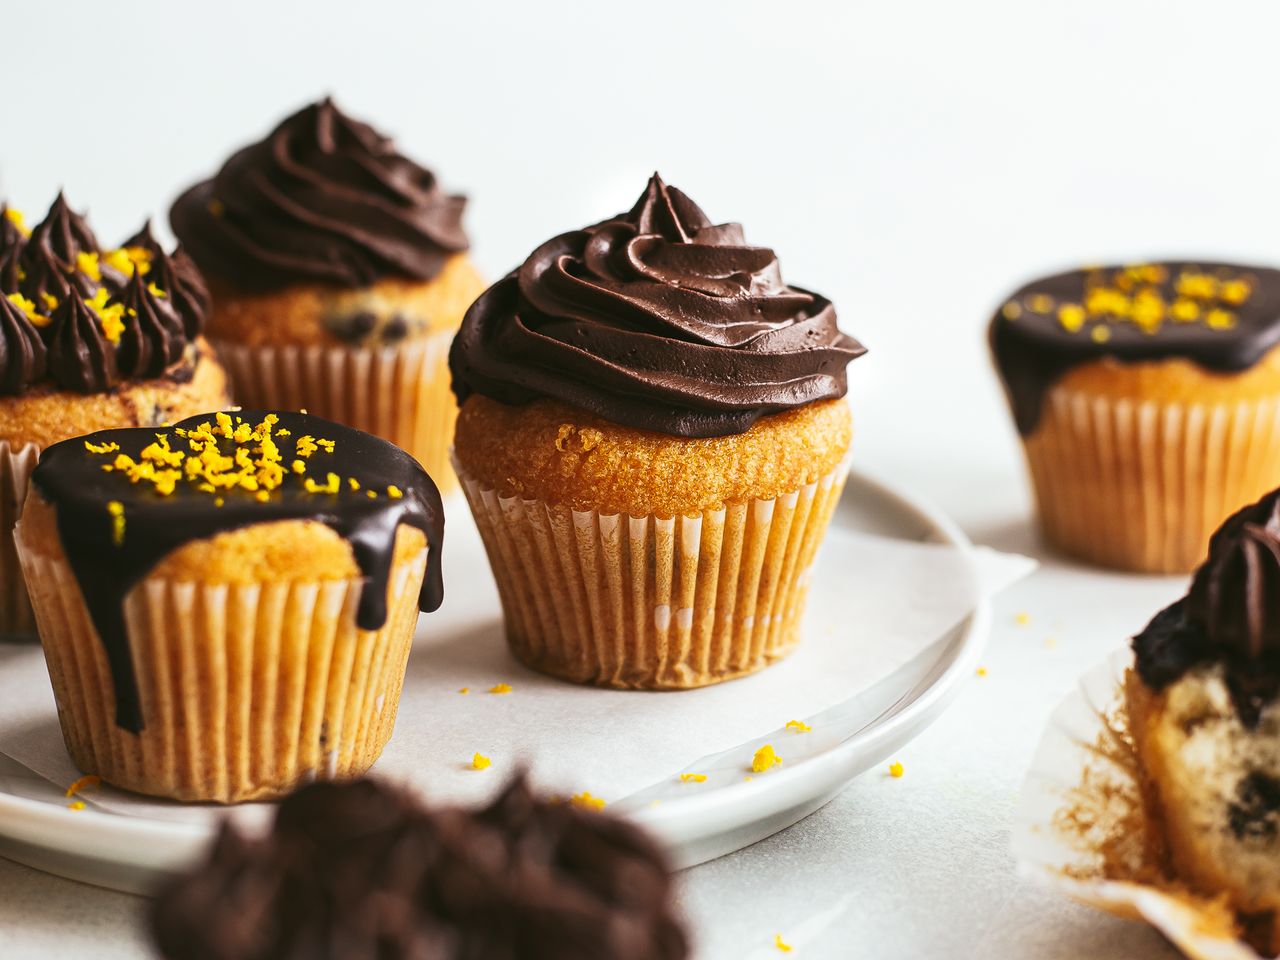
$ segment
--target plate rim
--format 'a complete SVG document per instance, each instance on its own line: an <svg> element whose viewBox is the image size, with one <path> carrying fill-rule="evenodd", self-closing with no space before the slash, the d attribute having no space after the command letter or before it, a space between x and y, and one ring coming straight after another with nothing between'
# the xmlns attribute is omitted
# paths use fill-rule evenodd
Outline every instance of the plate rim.
<svg viewBox="0 0 1280 960"><path fill-rule="evenodd" d="M990 598L980 592L972 612L951 631L955 638L948 647L950 662L910 702L887 718L873 720L863 729L825 751L751 782L703 794L692 793L676 802L627 810L625 815L672 843L693 842L712 825L716 833L760 822L846 786L876 763L864 763L867 752L897 749L933 723L959 692L961 681L973 673L989 636ZM214 833L204 825L151 817L132 817L91 809L76 810L0 790L0 837L59 855L129 869L165 871L211 842ZM949 545L962 551L973 570L974 545L962 528L939 507L860 468L849 469L848 481L923 523L923 539ZM789 821L762 835L768 835L790 825ZM822 790L805 789L820 781Z"/></svg>

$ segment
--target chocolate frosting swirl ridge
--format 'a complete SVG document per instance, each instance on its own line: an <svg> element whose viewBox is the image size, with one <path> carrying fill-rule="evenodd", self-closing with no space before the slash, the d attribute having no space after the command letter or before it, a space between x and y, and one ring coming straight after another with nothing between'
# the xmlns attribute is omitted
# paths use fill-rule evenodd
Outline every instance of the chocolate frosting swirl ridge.
<svg viewBox="0 0 1280 960"><path fill-rule="evenodd" d="M1208 557L1193 576L1188 595L1158 615L1134 641L1138 672L1149 686L1160 690L1200 664L1218 662L1225 666L1227 684L1243 722L1256 725L1263 708L1280 696L1280 491L1276 491L1232 515L1211 538Z"/></svg>
<svg viewBox="0 0 1280 960"><path fill-rule="evenodd" d="M288 957L328 958L375 957L386 960L438 957L514 960L680 960L689 954L687 939L671 905L672 886L665 858L648 837L618 818L537 800L524 779L515 779L488 808L475 812L452 808L425 810L405 793L372 780L306 786L281 803L272 833L266 840L250 841L226 825L207 863L163 890L151 913L154 939L165 960L273 960Z"/></svg>
<svg viewBox="0 0 1280 960"><path fill-rule="evenodd" d="M20 392L30 383L44 376L47 360L45 345L38 332L24 312L6 296L0 294L0 394L15 394Z"/></svg>
<svg viewBox="0 0 1280 960"><path fill-rule="evenodd" d="M175 233L203 271L241 290L272 290L307 281L361 288L389 275L427 280L437 275L449 257L468 248L461 221L466 198L444 194L432 173L398 152L390 140L340 111L329 98L288 117L264 139L235 153L212 179L193 186L176 200L169 215Z"/></svg>
<svg viewBox="0 0 1280 960"><path fill-rule="evenodd" d="M119 380L115 351L104 335L100 315L87 304L75 287L71 287L52 315L48 331L48 370L58 385L66 389L84 393L102 392L114 386Z"/></svg>
<svg viewBox="0 0 1280 960"><path fill-rule="evenodd" d="M182 357L186 343L182 321L167 296L144 281L140 271L135 271L125 289L109 302L123 307L123 326L115 360L121 376L132 379L156 378Z"/></svg>
<svg viewBox="0 0 1280 960"><path fill-rule="evenodd" d="M820 295L784 284L774 251L748 245L738 223L715 225L692 200L654 175L632 210L592 227L559 235L537 248L519 268L489 289L470 309L449 356L454 388L460 402L476 392L513 405L552 397L621 424L689 438L741 434L763 415L843 396L847 389L846 366L866 349L839 330L833 305Z"/></svg>

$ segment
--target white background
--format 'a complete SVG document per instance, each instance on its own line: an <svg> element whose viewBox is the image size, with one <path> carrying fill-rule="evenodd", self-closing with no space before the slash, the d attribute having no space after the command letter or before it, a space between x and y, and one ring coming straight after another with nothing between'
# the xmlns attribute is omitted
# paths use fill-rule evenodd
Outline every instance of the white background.
<svg viewBox="0 0 1280 960"><path fill-rule="evenodd" d="M787 278L831 296L846 327L872 351L851 367L858 465L942 504L981 542L1037 554L1017 446L982 339L986 316L1006 292L1027 276L1073 263L1172 255L1280 262L1279 9L1263 3L1109 2L829 3L699 2L218 3L4 3L0 8L0 192L36 219L61 185L106 240L121 239L239 144L259 137L288 112L329 92L471 198L467 219L478 263L496 277L546 237L629 207L655 168L719 220L742 220L751 240L777 249ZM1177 592L1178 581L1098 576L1046 558L1046 570L1000 602L988 676L909 752L903 781L869 776L802 828L688 876L686 899L708 956L741 956L783 931L809 930L796 956L1164 956L1154 934L1065 905L1014 879L1005 832L1018 781L1049 709L1081 673ZM72 947L133 957L131 901L74 887L0 866L0 955L53 956ZM1012 625L1017 611L1031 612L1030 627Z"/></svg>

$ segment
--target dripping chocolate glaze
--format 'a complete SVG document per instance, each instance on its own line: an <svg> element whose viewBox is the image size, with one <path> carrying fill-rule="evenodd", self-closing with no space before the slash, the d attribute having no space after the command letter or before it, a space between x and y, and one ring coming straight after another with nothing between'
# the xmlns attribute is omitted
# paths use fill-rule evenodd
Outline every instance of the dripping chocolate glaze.
<svg viewBox="0 0 1280 960"><path fill-rule="evenodd" d="M41 497L55 508L60 540L107 654L116 695L118 726L137 733L146 725L139 703L123 610L125 596L160 560L184 544L247 526L285 520L312 520L324 523L349 542L366 583L357 610L357 625L366 631L381 628L387 616L386 599L396 530L402 523L422 530L428 541L429 557L419 605L426 613L438 608L443 598L441 562L444 516L436 485L415 460L392 444L360 431L305 414L279 412L275 430L287 429L290 435L278 438L287 477L266 503L240 488L220 492L224 505L216 507L215 496L181 482L170 496L159 495L151 484L130 482L124 474L101 469L118 454L95 455L85 445L119 444L119 451L134 458L161 433L168 433L173 449L186 449L175 429L190 429L214 420L214 414L192 417L167 429L135 428L108 430L58 443L44 450L31 481ZM307 474L322 482L331 471L342 479L337 493L308 493L300 475L287 472L298 439L306 435L335 441L333 454L318 450L307 461ZM113 500L123 504L125 524L122 542L115 543L113 519L106 505ZM253 426L261 422L268 412L243 410L232 415ZM403 492L399 499L385 495L390 485ZM362 489L351 490L348 477L356 477Z"/></svg>
<svg viewBox="0 0 1280 960"><path fill-rule="evenodd" d="M1256 726L1264 708L1280 695L1280 491L1275 491L1230 517L1211 538L1208 558L1194 574L1187 596L1160 612L1133 641L1137 670L1145 685L1160 691L1197 667L1221 662L1235 707L1246 726Z"/></svg>
<svg viewBox="0 0 1280 960"><path fill-rule="evenodd" d="M1136 285L1152 290L1168 305L1182 298L1178 291L1179 276L1187 272L1246 280L1252 292L1244 302L1236 304L1199 300L1205 314L1217 306L1234 315L1231 327L1215 328L1200 320L1185 323L1166 320L1150 333L1108 314L1092 315L1074 332L1060 321L1057 311L1062 304L1082 304L1091 285L1110 281L1127 269L1117 266L1067 272L1034 281L1010 295L990 323L988 339L1021 435L1031 435L1039 422L1045 393L1074 367L1108 357L1125 364L1182 357L1209 370L1230 374L1249 368L1280 341L1280 270L1207 262L1167 261L1149 265L1165 271L1163 282ZM1035 312L1027 306L1035 297L1047 297L1054 307L1046 312ZM1095 326L1107 329L1110 338L1100 343L1092 337ZM1012 318L1005 308L1015 303L1017 316Z"/></svg>

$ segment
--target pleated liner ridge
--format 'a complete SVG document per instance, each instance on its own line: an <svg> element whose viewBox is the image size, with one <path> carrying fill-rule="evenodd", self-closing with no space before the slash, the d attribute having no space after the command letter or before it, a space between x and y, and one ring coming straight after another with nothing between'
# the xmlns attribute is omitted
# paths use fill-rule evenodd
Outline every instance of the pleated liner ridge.
<svg viewBox="0 0 1280 960"><path fill-rule="evenodd" d="M9 442L0 440L0 638L34 638L35 623L14 541L14 530L27 494L29 478L37 463L40 448L33 443L14 448Z"/></svg>
<svg viewBox="0 0 1280 960"><path fill-rule="evenodd" d="M1140 402L1111 399L1058 387L1049 392L1040 424L1024 444L1046 539L1072 555L1102 565L1140 571L1173 573L1190 571L1204 559L1210 535L1229 514L1280 485L1280 398L1216 405Z"/></svg>
<svg viewBox="0 0 1280 960"><path fill-rule="evenodd" d="M500 593L508 642L515 656L531 668L571 681L625 688L672 689L699 687L755 672L789 653L798 643L811 566L845 482L847 465L811 484L773 500L758 500L677 518L635 517L574 510L536 500L500 497L470 477L454 462L483 539Z"/></svg>
<svg viewBox="0 0 1280 960"><path fill-rule="evenodd" d="M76 766L116 786L137 792L188 801L236 802L280 796L305 780L357 776L372 766L392 733L418 611L418 587L425 572L426 552L397 564L391 576L387 621L377 632L358 629L355 616L364 582L360 579L251 585L206 585L149 577L131 591L125 601L126 620L145 727L136 735L117 726L112 682L103 646L90 620L77 582L67 562L43 556L23 543L19 527L19 547L45 652L65 742Z"/></svg>
<svg viewBox="0 0 1280 960"><path fill-rule="evenodd" d="M369 348L338 346L248 346L228 341L215 341L216 350L231 376L233 397L245 408L306 411L384 438L415 456L443 493L457 488L449 456L457 413L447 362L454 331L445 331L389 348Z"/></svg>

